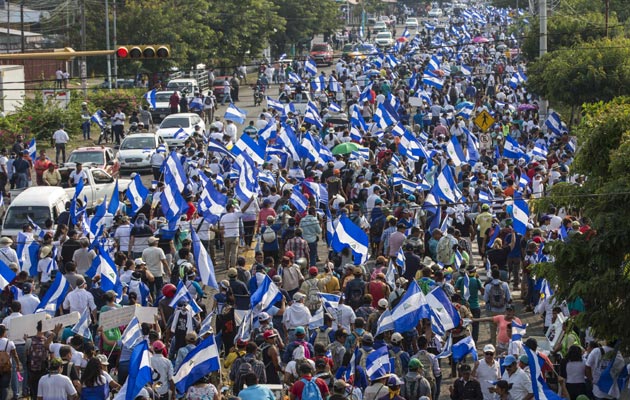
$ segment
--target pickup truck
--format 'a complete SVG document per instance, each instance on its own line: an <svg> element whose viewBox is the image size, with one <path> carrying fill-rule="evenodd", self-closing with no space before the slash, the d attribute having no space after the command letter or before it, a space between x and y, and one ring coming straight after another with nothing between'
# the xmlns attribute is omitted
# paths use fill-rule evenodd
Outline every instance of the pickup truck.
<svg viewBox="0 0 630 400"><path fill-rule="evenodd" d="M109 201L116 185L116 179L114 178L104 170L100 168L82 168L86 172L87 178L84 188L81 193L80 198L87 196L87 200L88 208L95 206L98 202L106 196ZM69 183L69 175L73 169L67 168L62 168L59 170L62 177L62 185L70 198L74 195L75 189ZM131 179L118 179L119 192L125 191L131 182Z"/></svg>

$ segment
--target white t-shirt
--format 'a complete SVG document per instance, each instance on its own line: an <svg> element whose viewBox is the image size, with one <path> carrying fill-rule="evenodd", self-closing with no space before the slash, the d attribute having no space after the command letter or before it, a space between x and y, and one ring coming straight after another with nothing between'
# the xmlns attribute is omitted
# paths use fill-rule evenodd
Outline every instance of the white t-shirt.
<svg viewBox="0 0 630 400"><path fill-rule="evenodd" d="M607 346L602 346L603 351L598 348L591 351L586 361L586 366L590 367L592 372L593 388L593 395L598 398L602 399L603 398L609 399L610 398L619 398L620 392L617 384L613 384L609 394L600 390L597 384L603 371L604 371L608 363L604 362L600 363L601 356L607 352L612 351L614 348ZM622 355L618 352L616 356L617 360L623 361Z"/></svg>
<svg viewBox="0 0 630 400"><path fill-rule="evenodd" d="M231 212L233 213L228 213L222 216L220 220L220 224L224 229L224 238L234 238L240 236L240 218L242 217L242 213L238 212Z"/></svg>
<svg viewBox="0 0 630 400"><path fill-rule="evenodd" d="M124 122L126 118L126 116L124 113L120 112L119 112L115 114L113 119L112 120L112 124L113 126L120 125L124 125Z"/></svg>
<svg viewBox="0 0 630 400"><path fill-rule="evenodd" d="M77 172L75 168L70 174L69 177L72 181L75 186L79 181L79 179L83 179L85 183L87 180L87 175L84 169L80 170L82 171Z"/></svg>
<svg viewBox="0 0 630 400"><path fill-rule="evenodd" d="M519 368L518 367L516 372L510 376L506 370L502 375L502 379L512 384L512 388L510 390L510 394L514 400L521 400L525 398L529 393L532 393L532 385L531 380L529 376L526 372Z"/></svg>
<svg viewBox="0 0 630 400"><path fill-rule="evenodd" d="M54 140L56 144L64 144L68 142L69 141L69 137L67 133L62 129L58 129L60 130L55 131L53 135L53 140Z"/></svg>
<svg viewBox="0 0 630 400"><path fill-rule="evenodd" d="M14 349L15 351L15 345L13 341L12 341L7 338L0 338L0 351L8 352L10 356L10 354Z"/></svg>
<svg viewBox="0 0 630 400"><path fill-rule="evenodd" d="M489 391L489 388L495 386L488 382L498 381L501 376L501 372L498 360L494 360L493 365L488 365L484 359L480 360L475 372L475 378L480 384L483 395L484 400L495 400L495 395Z"/></svg>
<svg viewBox="0 0 630 400"><path fill-rule="evenodd" d="M40 380L38 386L38 396L41 396L45 400L57 400L66 399L70 396L74 396L77 393L71 381L67 376L56 373L57 374L45 374Z"/></svg>
<svg viewBox="0 0 630 400"><path fill-rule="evenodd" d="M51 258L47 257L40 260L39 259L38 266L38 272L41 273L41 280L40 280L42 283L50 281L50 272L53 272L51 267L51 271L48 271L51 262Z"/></svg>

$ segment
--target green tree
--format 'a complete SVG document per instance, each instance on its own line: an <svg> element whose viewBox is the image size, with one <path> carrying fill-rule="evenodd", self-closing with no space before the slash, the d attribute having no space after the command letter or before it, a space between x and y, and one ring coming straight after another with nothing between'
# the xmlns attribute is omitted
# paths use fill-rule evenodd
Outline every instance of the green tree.
<svg viewBox="0 0 630 400"><path fill-rule="evenodd" d="M592 42L578 44L569 49L557 50L548 54L529 65L527 86L530 91L539 94L552 101L558 101L570 106L580 106L584 103L591 103L599 101L608 101L617 96L630 94L630 39L619 38L615 39L600 39Z"/></svg>
<svg viewBox="0 0 630 400"><path fill-rule="evenodd" d="M557 286L556 295L559 300L572 300L580 296L586 306L586 311L576 319L581 328L593 327L596 337L607 339L621 339L625 348L630 348L630 338L627 334L630 328L630 321L627 317L630 308L630 209L628 205L630 201L630 97L619 97L607 103L601 102L584 106L582 122L575 131L581 148L572 167L574 171L589 177L582 187L564 184L554 185L549 198L543 200L539 206L544 208L548 204L576 209L591 219L591 232L573 237L566 243L556 243L553 247L554 263L540 265L539 272Z"/></svg>

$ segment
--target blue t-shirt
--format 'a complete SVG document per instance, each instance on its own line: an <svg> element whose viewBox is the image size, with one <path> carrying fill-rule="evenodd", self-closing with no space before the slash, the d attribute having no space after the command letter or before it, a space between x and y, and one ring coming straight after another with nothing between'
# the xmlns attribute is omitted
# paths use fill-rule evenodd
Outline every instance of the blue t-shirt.
<svg viewBox="0 0 630 400"><path fill-rule="evenodd" d="M242 400L275 400L276 398L272 391L269 388L258 385L252 385L254 386L247 387L243 389L238 393L238 397Z"/></svg>

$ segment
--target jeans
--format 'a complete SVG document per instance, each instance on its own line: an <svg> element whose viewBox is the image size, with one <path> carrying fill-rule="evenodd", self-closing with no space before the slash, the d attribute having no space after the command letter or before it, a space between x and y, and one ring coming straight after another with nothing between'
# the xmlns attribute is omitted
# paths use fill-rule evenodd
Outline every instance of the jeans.
<svg viewBox="0 0 630 400"><path fill-rule="evenodd" d="M475 342L479 341L478 340L479 332L479 322L473 322L472 325L472 337ZM481 309L479 308L470 308L471 312L474 318L480 318L481 314Z"/></svg>
<svg viewBox="0 0 630 400"><path fill-rule="evenodd" d="M248 220L243 220L243 225L244 237L245 245L250 248L253 240L256 223L256 220L246 221Z"/></svg>
<svg viewBox="0 0 630 400"><path fill-rule="evenodd" d="M234 267L236 266L236 261L237 257L238 249L239 238L237 237L224 238L225 246L224 250L225 256L225 264L227 268Z"/></svg>
<svg viewBox="0 0 630 400"><path fill-rule="evenodd" d="M311 243L308 243L309 251L309 258L310 266L316 266L317 260L317 252L318 242L317 240Z"/></svg>
<svg viewBox="0 0 630 400"><path fill-rule="evenodd" d="M8 396L9 389L11 381L11 375L9 374L2 374L4 375L0 375L0 400L7 400ZM14 394L16 393L15 391Z"/></svg>
<svg viewBox="0 0 630 400"><path fill-rule="evenodd" d="M114 125L112 128L115 139L116 144L120 145L121 139L121 138L123 135L124 126L122 125Z"/></svg>
<svg viewBox="0 0 630 400"><path fill-rule="evenodd" d="M84 121L81 126L84 140L89 139L90 139L90 131L91 125L90 121Z"/></svg>
<svg viewBox="0 0 630 400"><path fill-rule="evenodd" d="M163 277L164 276L154 276L154 282L149 285L150 292L152 293L154 299L157 298L158 294L162 293L160 292L164 284Z"/></svg>
<svg viewBox="0 0 630 400"><path fill-rule="evenodd" d="M513 280L514 287L518 287L520 283L520 265L521 261L520 257L512 257L507 259L507 263L508 271L510 275L509 279Z"/></svg>
<svg viewBox="0 0 630 400"><path fill-rule="evenodd" d="M223 97L221 101L221 104L222 106L226 104L225 103L229 98L229 102L232 103L233 101L230 93L228 92L229 93L224 93Z"/></svg>
<svg viewBox="0 0 630 400"><path fill-rule="evenodd" d="M28 187L28 175L25 173L16 173L14 174L15 180L15 188L18 189L24 188Z"/></svg>
<svg viewBox="0 0 630 400"><path fill-rule="evenodd" d="M61 153L62 155L62 162L65 163L66 161L66 144L64 143L58 143L55 145L56 151L56 163L59 164L59 157Z"/></svg>

